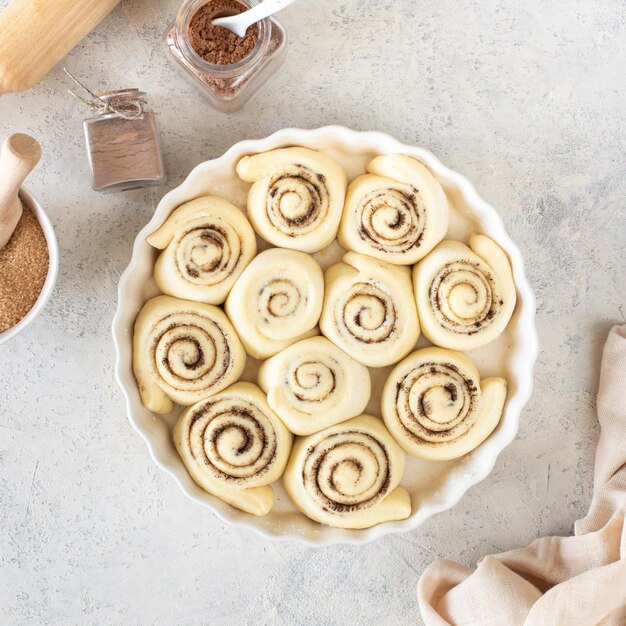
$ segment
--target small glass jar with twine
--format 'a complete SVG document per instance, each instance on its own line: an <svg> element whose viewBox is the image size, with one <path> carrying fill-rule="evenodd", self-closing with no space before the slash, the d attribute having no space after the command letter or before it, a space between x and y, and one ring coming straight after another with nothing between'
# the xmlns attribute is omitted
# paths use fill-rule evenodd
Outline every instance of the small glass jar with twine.
<svg viewBox="0 0 626 626"><path fill-rule="evenodd" d="M151 186L158 186L165 182L165 172L159 144L154 113L146 110L146 94L134 88L110 91L96 94L64 69L67 75L88 95L83 96L69 90L70 94L96 113L95 117L86 118L83 123L92 186L94 190L109 192Z"/></svg>

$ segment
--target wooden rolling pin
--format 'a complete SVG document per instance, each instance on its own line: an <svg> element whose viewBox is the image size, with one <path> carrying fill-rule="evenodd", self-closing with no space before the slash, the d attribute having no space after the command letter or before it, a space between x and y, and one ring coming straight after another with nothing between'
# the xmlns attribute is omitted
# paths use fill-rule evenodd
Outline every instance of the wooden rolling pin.
<svg viewBox="0 0 626 626"><path fill-rule="evenodd" d="M0 251L9 240L22 214L22 204L18 194L24 180L37 164L41 157L41 146L34 138L24 134L14 134L5 141L0 152Z"/></svg>
<svg viewBox="0 0 626 626"><path fill-rule="evenodd" d="M120 0L13 0L0 15L0 94L26 90L35 85L55 65L118 4Z"/></svg>

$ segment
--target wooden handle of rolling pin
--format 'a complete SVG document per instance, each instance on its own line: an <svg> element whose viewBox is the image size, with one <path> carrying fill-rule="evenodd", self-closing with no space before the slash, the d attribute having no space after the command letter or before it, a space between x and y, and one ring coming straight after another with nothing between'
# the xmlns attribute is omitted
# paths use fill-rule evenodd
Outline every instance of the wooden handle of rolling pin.
<svg viewBox="0 0 626 626"><path fill-rule="evenodd" d="M0 15L0 94L25 90L33 86L55 65L118 4L120 0L13 0Z"/></svg>
<svg viewBox="0 0 626 626"><path fill-rule="evenodd" d="M4 247L10 238L22 214L22 204L18 194L24 180L37 164L41 157L41 146L34 138L24 134L14 134L5 141L0 152L0 250Z"/></svg>

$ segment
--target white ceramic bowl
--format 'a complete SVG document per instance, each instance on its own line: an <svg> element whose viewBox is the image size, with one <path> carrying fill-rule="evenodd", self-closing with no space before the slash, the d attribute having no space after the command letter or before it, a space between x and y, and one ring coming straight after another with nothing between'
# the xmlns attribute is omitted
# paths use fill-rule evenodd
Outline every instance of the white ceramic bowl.
<svg viewBox="0 0 626 626"><path fill-rule="evenodd" d="M39 296L30 310L17 324L0 334L0 345L9 340L23 330L30 324L46 305L53 291L57 279L59 262L59 254L57 241L51 221L39 203L23 186L20 191L20 198L23 204L31 209L42 229L47 243L49 259L49 267L47 276Z"/></svg>
<svg viewBox="0 0 626 626"><path fill-rule="evenodd" d="M391 533L415 529L432 515L455 505L467 490L490 473L499 454L515 437L521 410L531 395L533 368L537 355L537 338L534 324L535 300L526 278L521 254L506 232L498 213L482 199L466 178L447 168L431 153L421 148L405 145L384 134L376 132L355 132L344 127L330 126L314 130L284 129L264 139L239 142L219 158L199 164L181 185L167 194L160 202L153 217L136 237L130 263L120 279L118 308L113 323L113 336L117 351L116 376L125 396L130 422L145 440L156 463L173 477L188 497L205 506L226 522L251 529L271 539L295 540L318 546L339 543L363 543ZM234 166L243 155L292 145L299 145L326 151L344 166L350 179L363 172L368 161L377 154L401 153L415 157L428 166L444 187L453 208L450 228L446 237L464 241L471 232L481 232L493 238L506 250L511 261L518 293L517 307L508 328L499 339L480 349L469 353L483 376L502 375L509 380L508 395L501 423L488 440L467 456L451 462L430 462L409 458L402 484L411 492L413 513L407 520L383 524L367 530L352 531L332 528L315 523L296 510L279 482L274 485L275 503L270 514L259 518L239 511L200 489L189 476L172 443L171 430L180 409L167 416L157 416L142 406L132 370L132 336L135 317L144 302L158 292L151 276L157 252L146 243L145 237L160 226L174 208L191 199L209 193L223 196L244 208L248 185L238 180ZM378 401L387 369L374 371L372 400L366 411L380 415ZM336 242L314 257L325 267L341 258L341 249ZM256 363L252 362L244 374L245 379L254 380ZM417 346L428 344L422 337Z"/></svg>

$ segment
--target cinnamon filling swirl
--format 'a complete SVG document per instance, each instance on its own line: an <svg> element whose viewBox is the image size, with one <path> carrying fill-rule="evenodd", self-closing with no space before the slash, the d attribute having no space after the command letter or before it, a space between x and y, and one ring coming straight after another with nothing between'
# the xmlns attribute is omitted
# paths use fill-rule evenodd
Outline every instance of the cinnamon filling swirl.
<svg viewBox="0 0 626 626"><path fill-rule="evenodd" d="M352 430L330 435L308 449L307 455L302 471L303 484L310 497L325 511L337 513L348 513L372 507L388 493L391 480L390 462L386 448L381 441L368 433Z"/></svg>
<svg viewBox="0 0 626 626"><path fill-rule="evenodd" d="M423 332L434 345L465 352L480 347L497 338L505 329L515 308L516 294L510 263L506 254L493 240L484 235L471 235L467 245L457 241L447 240L438 244L434 250L413 268L413 278L416 301Z"/></svg>
<svg viewBox="0 0 626 626"><path fill-rule="evenodd" d="M418 458L434 460L450 460L467 454L483 442L496 427L501 417L506 394L506 380L496 377L482 379L473 362L461 352L434 347L416 350L393 369L384 385L381 401L381 409L384 422L392 436L406 451Z"/></svg>
<svg viewBox="0 0 626 626"><path fill-rule="evenodd" d="M412 289L409 270L405 267L397 266L360 254L349 252L344 255L343 262L328 268L326 275L325 303L320 321L320 328L323 334L360 363L370 367L382 367L392 364L410 352L419 336L420 330L415 303L411 293Z"/></svg>
<svg viewBox="0 0 626 626"><path fill-rule="evenodd" d="M253 183L249 191L247 205L249 219L259 235L276 246L311 253L317 252L332 242L336 235L343 210L346 187L346 174L339 164L323 152L300 147L289 147L244 157L237 163L237 174L245 181Z"/></svg>
<svg viewBox="0 0 626 626"><path fill-rule="evenodd" d="M492 274L475 263L465 259L445 264L435 276L429 290L429 299L436 319L441 326L455 333L471 335L491 324L503 303L498 293L497 286Z"/></svg>
<svg viewBox="0 0 626 626"><path fill-rule="evenodd" d="M187 391L197 390L198 388L209 389L223 380L230 367L231 355L229 343L219 324L207 318L202 318L197 325L188 322L189 313L180 312L170 314L157 322L153 329L152 360L163 382L171 388ZM185 314L185 321L182 325L176 318Z"/></svg>
<svg viewBox="0 0 626 626"><path fill-rule="evenodd" d="M356 218L358 222L358 232L361 239L374 249L386 253L394 253L399 254L420 246L425 235L426 225L426 214L424 205L418 190L408 185L399 185L395 187L385 187L374 190L363 197L359 206L356 210Z"/></svg>
<svg viewBox="0 0 626 626"><path fill-rule="evenodd" d="M214 477L240 487L244 487L252 480L256 480L268 472L277 455L277 443L276 434L269 418L259 407L243 399L221 398L203 404L190 420L187 438L187 444L194 460L207 472L211 473Z"/></svg>
<svg viewBox="0 0 626 626"><path fill-rule="evenodd" d="M305 234L316 229L325 218L328 213L330 200L325 178L323 174L317 173L301 164L296 164L275 176L269 181L265 206L266 217L273 227L284 234L293 237Z"/></svg>
<svg viewBox="0 0 626 626"><path fill-rule="evenodd" d="M293 281L286 278L280 278L266 282L259 290L257 301L257 309L260 316L269 324L271 318L285 318L295 316L300 308L306 305L306 296L301 292L301 288Z"/></svg>
<svg viewBox="0 0 626 626"><path fill-rule="evenodd" d="M277 248L261 252L245 270L234 286L226 302L226 312L233 323L249 354L260 359L265 359L304 337L307 333L316 334L314 328L318 321L323 300L323 274L321 268L311 256L299 252Z"/></svg>
<svg viewBox="0 0 626 626"><path fill-rule="evenodd" d="M433 362L419 365L404 376L396 385L395 406L397 415L405 430L407 436L417 441L425 441L437 443L458 439L471 429L474 421L473 416L480 398L480 391L477 382L464 376L454 364Z"/></svg>
<svg viewBox="0 0 626 626"><path fill-rule="evenodd" d="M154 278L157 285L164 293L184 299L215 304L223 303L237 278L256 254L256 241L253 228L238 207L218 196L203 196L177 207L157 230L145 238L149 244L163 251L159 256L154 266Z"/></svg>
<svg viewBox="0 0 626 626"><path fill-rule="evenodd" d="M258 373L259 384L267 394L268 404L294 434L308 435L356 416L364 410L370 398L371 381L367 368L355 361L324 337L312 337L298 342L262 364Z"/></svg>
<svg viewBox="0 0 626 626"><path fill-rule="evenodd" d="M199 285L213 285L218 284L230 276L235 270L240 262L242 254L242 243L234 229L227 229L214 224L206 224L186 231L179 239L176 249L175 260L178 273L187 281Z"/></svg>
<svg viewBox="0 0 626 626"><path fill-rule="evenodd" d="M394 332L397 318L396 309L392 297L380 287L372 283L360 282L354 284L342 301L338 301L336 317L340 327L343 331L359 341L367 344L382 343L390 339Z"/></svg>
<svg viewBox="0 0 626 626"><path fill-rule="evenodd" d="M319 403L323 402L332 396L337 387L337 375L329 363L308 360L302 362L292 370L288 372L285 382L287 387L298 401L305 403ZM339 366L336 362L332 365Z"/></svg>
<svg viewBox="0 0 626 626"><path fill-rule="evenodd" d="M246 354L231 324L222 310L212 305L162 295L151 299L143 306L136 319L133 340L133 367L143 404L149 409L158 413L169 413L173 407L173 401L188 406L223 389L239 378L245 366Z"/></svg>

